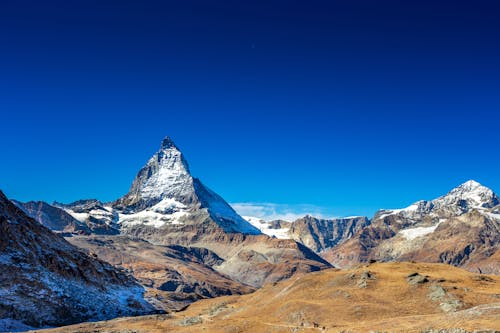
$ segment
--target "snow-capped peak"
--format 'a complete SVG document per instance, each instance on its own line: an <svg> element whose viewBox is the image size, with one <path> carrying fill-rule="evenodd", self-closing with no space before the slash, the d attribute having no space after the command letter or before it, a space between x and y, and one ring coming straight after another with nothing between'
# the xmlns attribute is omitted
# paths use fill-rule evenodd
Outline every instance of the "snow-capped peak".
<svg viewBox="0 0 500 333"><path fill-rule="evenodd" d="M474 209L492 208L500 204L500 198L490 189L473 180L469 180L453 189L445 195L431 201L427 201L423 200L415 203L408 207L403 209L386 210L382 210L377 213L376 218L383 218L390 215L399 214L411 218L420 217L425 214L434 213L438 211L444 212L448 215L460 215Z"/></svg>
<svg viewBox="0 0 500 333"><path fill-rule="evenodd" d="M478 182L474 180L469 180L458 186L456 187L459 188L467 190L473 190L483 187L481 188L488 189Z"/></svg>
<svg viewBox="0 0 500 333"><path fill-rule="evenodd" d="M139 172L136 177L128 194L123 198L118 201L125 206L141 209L152 206L165 198L172 198L184 204L189 204L193 199L194 188L193 185L193 179L190 173L188 164L181 152L169 137L165 137L162 142L159 150L151 157L143 168Z"/></svg>
<svg viewBox="0 0 500 333"><path fill-rule="evenodd" d="M169 138L165 138L162 143L161 150L154 155L148 162L145 168L148 170L148 176L140 186L141 197L146 200L161 198L165 196L169 197L186 194L185 192L192 189L192 178L190 174L188 165L182 154Z"/></svg>
<svg viewBox="0 0 500 333"><path fill-rule="evenodd" d="M499 204L499 197L490 189L473 180L470 180L453 189L447 194L433 201L436 206L440 206L459 205L465 209L470 208L490 208Z"/></svg>
<svg viewBox="0 0 500 333"><path fill-rule="evenodd" d="M141 169L136 177L128 194L114 203L112 207L120 211L119 223L131 225L139 224L147 224L160 227L168 222L172 224L181 224L182 220L189 220L189 214L196 210L206 209L213 220L227 231L251 234L257 234L261 232L237 214L221 197L201 183L198 179L193 178L189 170L188 164L182 153L168 136L162 140L160 149L149 159L145 166Z"/></svg>

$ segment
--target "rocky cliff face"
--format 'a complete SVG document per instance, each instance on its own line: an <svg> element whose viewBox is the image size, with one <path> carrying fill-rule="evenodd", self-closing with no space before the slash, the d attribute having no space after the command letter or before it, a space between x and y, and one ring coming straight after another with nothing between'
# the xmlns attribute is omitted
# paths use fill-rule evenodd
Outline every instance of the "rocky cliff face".
<svg viewBox="0 0 500 333"><path fill-rule="evenodd" d="M370 220L365 217L358 217L335 219L318 219L309 215L297 220L292 223L289 232L290 238L300 242L318 253L338 245L351 238L363 228L370 224Z"/></svg>
<svg viewBox="0 0 500 333"><path fill-rule="evenodd" d="M60 325L90 320L107 319L122 315L135 315L147 313L154 309L143 298L143 289L132 277L104 262L88 256L28 216L11 202L0 191L0 319L17 321L31 326Z"/></svg>
<svg viewBox="0 0 500 333"><path fill-rule="evenodd" d="M17 206L25 212L26 214L51 230L55 232L64 233L85 234L89 234L92 230L84 223L79 221L62 209L53 206L41 201L32 201L24 203L17 201L11 201Z"/></svg>
<svg viewBox="0 0 500 333"><path fill-rule="evenodd" d="M353 238L325 253L324 257L331 262L340 266L347 266L372 259L385 261L396 260L409 260L447 263L467 268L471 270L499 274L500 270L500 265L491 260L500 249L500 216L498 212L499 197L491 190L474 181L468 181L443 196L431 201L420 201L404 209L392 210L381 210L374 217L371 224L357 233Z"/></svg>

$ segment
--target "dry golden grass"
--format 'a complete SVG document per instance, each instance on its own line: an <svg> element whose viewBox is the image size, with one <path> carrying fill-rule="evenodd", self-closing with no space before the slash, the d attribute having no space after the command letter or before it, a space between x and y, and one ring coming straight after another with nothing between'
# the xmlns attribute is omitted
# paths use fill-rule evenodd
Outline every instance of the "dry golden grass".
<svg viewBox="0 0 500 333"><path fill-rule="evenodd" d="M431 329L461 328L470 331L500 329L500 277L475 274L448 265L420 263L377 263L348 270L332 269L308 274L275 284L269 284L252 294L240 296L231 296L199 301L191 305L187 310L170 315L160 315L130 318L122 318L105 322L80 324L52 330L49 332L222 332L226 333L247 332L365 332L374 331L397 332L419 332ZM415 272L427 277L427 282L411 285L407 280L408 275ZM435 297L431 299L430 294L436 290ZM457 308L448 313L450 306Z"/></svg>

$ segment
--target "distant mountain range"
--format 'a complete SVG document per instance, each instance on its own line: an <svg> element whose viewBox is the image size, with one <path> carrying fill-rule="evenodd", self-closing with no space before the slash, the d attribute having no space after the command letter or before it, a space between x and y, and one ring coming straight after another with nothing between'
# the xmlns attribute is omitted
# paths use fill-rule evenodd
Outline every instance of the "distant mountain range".
<svg viewBox="0 0 500 333"><path fill-rule="evenodd" d="M371 220L366 217L355 217L336 219L320 219L308 216L292 222L282 221L265 221L251 217L245 218L264 233L286 239L293 239L306 245L334 265L338 267L351 267L358 263L372 260L387 261L419 261L447 263L477 272L500 274L500 198L490 189L472 180L453 189L445 195L431 201L421 200L404 209L379 210Z"/></svg>
<svg viewBox="0 0 500 333"><path fill-rule="evenodd" d="M121 315L142 314L154 311L177 311L198 299L250 293L266 284L333 267L353 267L361 263L375 261L419 261L452 264L474 272L500 274L500 200L493 191L473 181L466 182L439 198L429 201L420 201L404 209L381 210L371 219L364 217L325 219L306 216L295 221L267 221L238 215L228 203L191 174L185 156L168 136L162 142L159 149L138 173L128 193L115 201L107 203L94 199L79 200L71 204L10 201L2 195L0 199L0 216L2 224L0 251L0 280L4 281L0 290L0 329L2 320L29 326L58 325L92 319L105 319ZM101 301L93 304L87 300L89 295ZM33 310L43 305L44 311ZM82 295L83 287L90 291Z"/></svg>

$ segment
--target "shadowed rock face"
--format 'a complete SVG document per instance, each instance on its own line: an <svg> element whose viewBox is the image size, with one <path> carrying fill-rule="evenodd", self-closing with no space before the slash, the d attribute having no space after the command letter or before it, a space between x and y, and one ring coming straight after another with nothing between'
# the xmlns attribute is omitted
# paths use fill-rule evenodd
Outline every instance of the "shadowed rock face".
<svg viewBox="0 0 500 333"><path fill-rule="evenodd" d="M147 313L154 309L142 299L143 288L131 277L105 262L91 258L43 226L27 216L0 192L0 318L8 318L20 321L32 326L53 325L61 325L93 319L107 319L122 315L134 315Z"/></svg>
<svg viewBox="0 0 500 333"><path fill-rule="evenodd" d="M316 252L320 252L338 245L343 242L352 237L363 228L370 224L370 221L365 217L358 217L338 219L320 219L310 216L306 216L293 222L290 227L289 234L291 238L304 244Z"/></svg>
<svg viewBox="0 0 500 333"><path fill-rule="evenodd" d="M500 274L500 262L494 259L499 257L500 245L500 214L498 214L498 196L489 189L472 180L454 189L444 196L431 201L420 201L404 209L378 211L371 224L360 231L351 239L321 255L330 262L341 267L346 267L373 259L382 261L407 260L448 263L477 272Z"/></svg>
<svg viewBox="0 0 500 333"><path fill-rule="evenodd" d="M24 203L17 201L11 201L17 206L23 210L26 214L51 230L57 232L65 233L88 234L92 231L85 223L79 221L73 217L64 210L41 201L32 201Z"/></svg>

